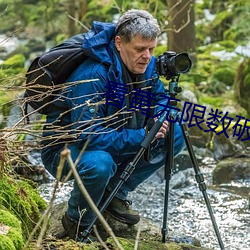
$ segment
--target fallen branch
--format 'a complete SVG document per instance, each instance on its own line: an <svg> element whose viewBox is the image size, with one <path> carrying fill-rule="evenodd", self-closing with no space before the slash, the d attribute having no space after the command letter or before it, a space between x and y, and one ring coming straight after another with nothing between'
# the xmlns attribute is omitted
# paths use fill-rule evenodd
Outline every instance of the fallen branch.
<svg viewBox="0 0 250 250"><path fill-rule="evenodd" d="M96 214L99 220L104 227L107 232L113 239L115 244L119 250L124 250L122 246L120 244L118 240L114 234L111 228L106 221L96 206L85 187L75 167L75 165L71 157L71 154L69 149L64 149L61 153L61 158L63 159L67 159L68 162L71 169L76 182L77 182L78 186L84 197L88 203L93 212Z"/></svg>

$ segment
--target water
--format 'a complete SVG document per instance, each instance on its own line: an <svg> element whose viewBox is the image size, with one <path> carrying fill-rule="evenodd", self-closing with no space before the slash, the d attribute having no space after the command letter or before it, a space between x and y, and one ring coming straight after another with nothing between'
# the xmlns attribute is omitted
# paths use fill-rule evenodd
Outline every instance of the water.
<svg viewBox="0 0 250 250"><path fill-rule="evenodd" d="M201 167L207 187L207 192L209 199L222 240L227 250L246 250L250 249L250 206L249 202L250 180L243 182L244 181L233 182L227 185L215 186L211 186L211 174L215 165L210 160L210 164ZM194 169L188 169L184 171L186 178L182 187L175 189L171 188L168 207L168 226L171 231L178 235L195 237L201 241L202 246L211 248L216 250L220 249L206 205L202 193L197 186L194 176ZM154 180L147 180L148 188L144 185L140 186L140 191L136 193L136 197L132 197L136 208L146 208L140 213L145 217L149 218L161 228L162 226L162 219L164 211L164 195L165 181L157 184ZM140 200L139 196L150 196L140 204ZM173 179L176 178L174 174Z"/></svg>
<svg viewBox="0 0 250 250"><path fill-rule="evenodd" d="M233 182L226 185L212 186L211 178L211 174L215 164L212 159L208 158L202 163L201 170L204 176L207 187L207 192L219 230L223 242L226 250L250 250L250 205L249 200L250 184L250 180ZM189 236L197 238L201 241L202 246L216 250L220 249L213 227L202 193L197 186L194 175L194 170L190 168L173 175L170 182L170 186L168 209L168 219L167 223L170 233L178 236ZM159 233L162 226L162 220L164 209L165 181L157 174L138 187L137 191L130 194L130 197L133 201L133 208L138 210L141 216L147 218L159 227ZM69 182L59 189L55 202L58 203L69 198L72 182ZM40 185L40 191L45 200L49 201L53 187L53 183Z"/></svg>

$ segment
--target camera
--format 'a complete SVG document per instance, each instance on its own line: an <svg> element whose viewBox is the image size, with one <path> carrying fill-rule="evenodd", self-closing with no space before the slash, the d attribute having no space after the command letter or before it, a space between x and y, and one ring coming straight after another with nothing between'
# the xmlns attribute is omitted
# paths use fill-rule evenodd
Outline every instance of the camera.
<svg viewBox="0 0 250 250"><path fill-rule="evenodd" d="M187 53L184 53L176 54L176 52L170 51L166 52L165 52L157 58L156 62L156 66L157 72L160 75L165 76L168 80L178 76L182 73L187 73L190 69L192 65L192 61Z"/></svg>

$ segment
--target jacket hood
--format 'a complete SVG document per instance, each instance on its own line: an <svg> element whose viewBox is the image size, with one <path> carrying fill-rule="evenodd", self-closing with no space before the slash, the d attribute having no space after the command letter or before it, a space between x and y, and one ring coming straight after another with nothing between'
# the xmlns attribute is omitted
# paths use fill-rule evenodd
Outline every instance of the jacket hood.
<svg viewBox="0 0 250 250"><path fill-rule="evenodd" d="M107 23L94 21L91 30L85 34L85 37L83 41L83 48L87 56L88 56L94 60L108 65L112 64L112 59L114 44L113 40L115 33L115 29L116 25L112 23Z"/></svg>

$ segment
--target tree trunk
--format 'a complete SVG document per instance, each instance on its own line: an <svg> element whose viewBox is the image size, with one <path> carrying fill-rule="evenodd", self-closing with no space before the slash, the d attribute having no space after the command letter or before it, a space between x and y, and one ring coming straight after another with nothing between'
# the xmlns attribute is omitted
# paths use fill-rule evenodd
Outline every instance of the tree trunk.
<svg viewBox="0 0 250 250"><path fill-rule="evenodd" d="M87 12L87 8L88 10L87 5L88 5L87 0L83 0L79 1L79 6L78 17L80 21Z"/></svg>
<svg viewBox="0 0 250 250"><path fill-rule="evenodd" d="M195 9L194 11L195 0L178 0L180 1L172 0L167 0L167 3L169 11L168 35L168 49L177 52L175 53L188 52L194 62L196 58L196 49L195 26Z"/></svg>
<svg viewBox="0 0 250 250"><path fill-rule="evenodd" d="M72 36L76 34L76 21L74 19L78 18L76 16L76 5L75 0L69 0L67 4L68 14L70 17L69 16L68 27L68 32L69 36Z"/></svg>

